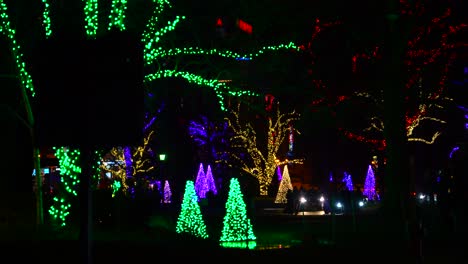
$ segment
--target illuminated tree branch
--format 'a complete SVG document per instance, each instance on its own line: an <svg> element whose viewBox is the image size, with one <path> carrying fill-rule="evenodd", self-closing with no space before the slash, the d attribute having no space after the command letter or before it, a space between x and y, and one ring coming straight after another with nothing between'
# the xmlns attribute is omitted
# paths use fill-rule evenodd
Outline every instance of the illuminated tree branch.
<svg viewBox="0 0 468 264"><path fill-rule="evenodd" d="M228 166L238 168L257 179L259 183L260 195L267 195L269 187L275 174L278 163L277 157L280 150L280 147L285 140L290 128L289 124L299 119L300 115L294 111L286 114L281 113L278 107L274 117L269 118L268 123L266 148L257 139L257 132L250 123L241 122L240 113L240 103L237 103L237 109L232 111L231 116L226 118L227 125L233 132L234 135L230 139L232 151L228 153L229 157L228 160L219 160L216 162L226 162ZM292 159L294 160L280 162L282 164L291 163L302 164L303 159ZM266 149L263 153L262 149Z"/></svg>

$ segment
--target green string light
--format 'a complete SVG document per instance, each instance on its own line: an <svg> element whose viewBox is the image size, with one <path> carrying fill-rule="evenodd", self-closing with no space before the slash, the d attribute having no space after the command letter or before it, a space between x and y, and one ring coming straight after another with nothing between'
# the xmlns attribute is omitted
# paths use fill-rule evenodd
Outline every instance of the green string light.
<svg viewBox="0 0 468 264"><path fill-rule="evenodd" d="M283 49L286 50L292 49L299 50L299 48L293 43L291 42L287 44L282 44L274 46L265 46L255 53L245 54L243 55L235 52L218 50L216 49L204 50L197 47L177 48L165 50L161 47L156 48L151 50L151 59L153 59L170 56L183 55L214 55L223 57L228 58L251 60L261 55L267 51L278 51Z"/></svg>
<svg viewBox="0 0 468 264"><path fill-rule="evenodd" d="M162 70L155 73L151 74L145 76L145 82L149 82L153 81L157 79L167 78L178 77L182 78L186 80L190 83L193 83L200 86L206 86L214 89L214 91L219 100L218 101L220 105L222 111L226 111L224 104L224 95L228 94L232 96L244 96L242 95L251 96L258 96L260 95L251 91L240 91L228 90L233 88L226 85L226 83L215 80L206 79L198 75L187 72L178 71L172 70Z"/></svg>
<svg viewBox="0 0 468 264"><path fill-rule="evenodd" d="M113 0L112 3L111 11L109 17L109 23L108 30L112 30L112 27L116 27L121 31L122 31L126 30L125 23L125 19L126 15L125 15L127 7L127 0Z"/></svg>
<svg viewBox="0 0 468 264"><path fill-rule="evenodd" d="M54 201L52 206L50 207L49 212L53 220L57 221L58 225L62 227L66 225L66 219L69 214L69 210L71 206L72 205L68 203L64 200L66 199L54 197L53 200Z"/></svg>
<svg viewBox="0 0 468 264"><path fill-rule="evenodd" d="M23 60L23 55L20 51L20 47L18 43L17 45L15 34L16 34L14 29L12 29L7 12L7 7L3 0L0 0L0 32L6 35L10 42L11 48L12 53L15 60L17 69L18 69L20 82L23 88L30 91L32 96L36 95L35 94L34 88L31 76L26 70L26 66Z"/></svg>
<svg viewBox="0 0 468 264"><path fill-rule="evenodd" d="M60 168L61 180L64 185L66 191L77 197L77 193L75 188L79 183L79 175L81 172L81 167L78 165L80 156L80 151L76 149L72 150L65 147L59 148L54 148L55 152L55 155L58 159Z"/></svg>
<svg viewBox="0 0 468 264"><path fill-rule="evenodd" d="M51 25L50 12L50 5L48 1L49 0L42 0L42 1L44 5L43 16L43 20L42 22L44 27L46 39L52 35Z"/></svg>
<svg viewBox="0 0 468 264"><path fill-rule="evenodd" d="M94 38L96 36L98 28L98 0L83 0L85 3L84 11L85 17L85 28L87 36L90 37Z"/></svg>
<svg viewBox="0 0 468 264"><path fill-rule="evenodd" d="M173 21L169 21L167 25L159 30L155 30L150 35L146 37L144 35L143 39L144 41L146 40L148 42L144 42L144 49L143 53L146 64L151 64L157 57L157 49L153 46L160 40L162 36L171 31L175 30L176 26L180 21L181 19L185 19L185 16L176 16L175 20ZM151 26L146 26L149 27Z"/></svg>

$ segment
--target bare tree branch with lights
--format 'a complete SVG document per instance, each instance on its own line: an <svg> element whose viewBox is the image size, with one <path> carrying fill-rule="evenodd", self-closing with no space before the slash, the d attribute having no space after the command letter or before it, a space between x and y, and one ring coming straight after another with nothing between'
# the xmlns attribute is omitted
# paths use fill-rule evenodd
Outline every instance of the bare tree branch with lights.
<svg viewBox="0 0 468 264"><path fill-rule="evenodd" d="M232 151L228 153L228 159L218 160L215 162L225 162L228 166L237 168L257 179L259 184L259 194L262 196L268 195L268 189L272 181L278 166L285 164L302 164L305 159L296 159L279 161L277 157L281 149L280 148L287 138L290 130L290 123L300 119L300 115L294 111L287 113L281 113L278 106L274 115L268 118L268 124L266 139L266 149L261 141L257 139L257 132L252 124L248 122L241 122L241 104L237 103L237 109L231 111L231 115L225 118L228 126L233 132L234 135L230 138L231 147Z"/></svg>

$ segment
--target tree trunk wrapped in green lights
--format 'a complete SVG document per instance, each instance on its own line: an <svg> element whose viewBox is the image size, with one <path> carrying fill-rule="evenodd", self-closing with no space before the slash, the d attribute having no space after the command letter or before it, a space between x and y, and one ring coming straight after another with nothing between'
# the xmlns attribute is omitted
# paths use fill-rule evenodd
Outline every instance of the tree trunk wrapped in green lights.
<svg viewBox="0 0 468 264"><path fill-rule="evenodd" d="M224 217L222 234L220 240L221 242L244 241L252 240L256 240L256 237L253 232L253 228L249 218L247 216L247 212L246 205L244 201L239 182L237 178L231 178L229 191L228 198L226 204L226 214Z"/></svg>

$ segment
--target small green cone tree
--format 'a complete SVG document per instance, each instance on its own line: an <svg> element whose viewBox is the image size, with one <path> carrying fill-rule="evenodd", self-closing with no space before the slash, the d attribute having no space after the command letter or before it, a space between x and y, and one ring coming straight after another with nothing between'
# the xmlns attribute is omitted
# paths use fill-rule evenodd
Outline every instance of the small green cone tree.
<svg viewBox="0 0 468 264"><path fill-rule="evenodd" d="M176 227L176 233L188 233L196 237L202 238L204 239L208 238L206 226L202 216L200 207L198 203L198 197L196 193L193 181L187 180L184 195L181 207L181 211L179 215Z"/></svg>
<svg viewBox="0 0 468 264"><path fill-rule="evenodd" d="M256 240L250 220L247 216L247 212L246 205L243 199L243 195L240 188L240 185L237 178L232 178L230 181L230 188L226 205L226 214L224 217L222 234L221 235L220 241L223 242L239 241Z"/></svg>

